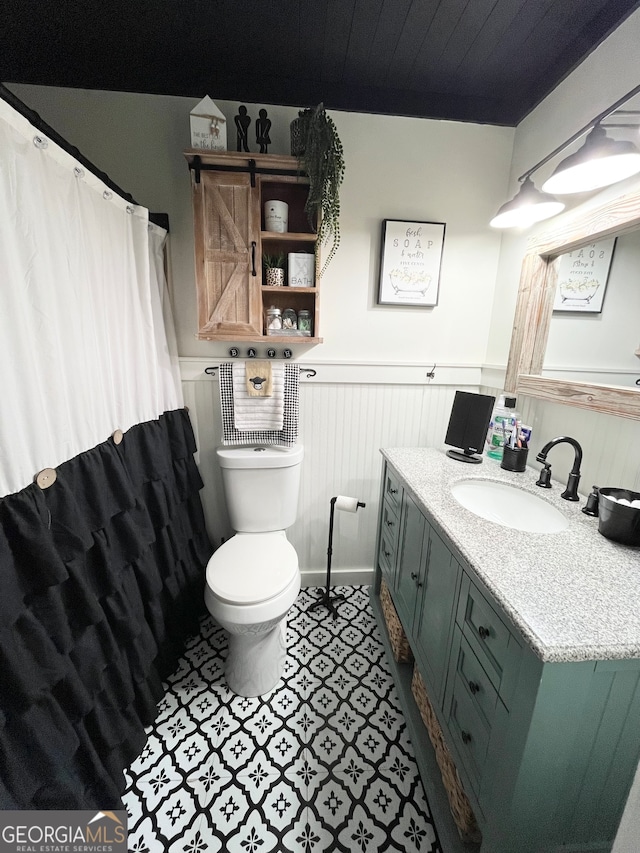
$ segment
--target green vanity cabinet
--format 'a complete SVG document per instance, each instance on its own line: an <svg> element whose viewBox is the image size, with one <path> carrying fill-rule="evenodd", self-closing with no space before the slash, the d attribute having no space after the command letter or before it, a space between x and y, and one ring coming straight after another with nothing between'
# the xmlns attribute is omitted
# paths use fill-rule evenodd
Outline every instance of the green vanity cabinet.
<svg viewBox="0 0 640 853"><path fill-rule="evenodd" d="M640 663L638 659L542 661L475 571L428 510L428 501L420 502L400 473L385 461L382 492L396 488L390 499L384 498L380 517L379 550L384 547L386 521L400 521L391 561L378 559L378 579L384 575L451 755L482 832L481 853L606 853L610 851L640 756ZM413 738L420 771L434 773L433 760L420 757L430 746L426 731L419 728L420 736ZM406 681L399 669L411 670L405 663L394 670L399 683ZM406 691L400 692L405 704L413 699ZM415 715L415 708L406 708L407 717Z"/></svg>

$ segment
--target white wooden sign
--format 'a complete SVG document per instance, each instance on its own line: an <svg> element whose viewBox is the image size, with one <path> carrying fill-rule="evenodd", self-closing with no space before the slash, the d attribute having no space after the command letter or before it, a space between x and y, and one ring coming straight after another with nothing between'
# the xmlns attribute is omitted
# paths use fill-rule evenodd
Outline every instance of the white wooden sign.
<svg viewBox="0 0 640 853"><path fill-rule="evenodd" d="M216 151L227 151L227 133L225 116L209 96L205 96L191 111L190 116L191 147L200 149Z"/></svg>

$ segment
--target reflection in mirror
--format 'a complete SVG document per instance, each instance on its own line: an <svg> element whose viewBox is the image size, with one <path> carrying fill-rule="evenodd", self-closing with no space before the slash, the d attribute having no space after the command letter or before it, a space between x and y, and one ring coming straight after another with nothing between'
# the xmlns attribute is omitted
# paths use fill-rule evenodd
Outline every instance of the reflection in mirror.
<svg viewBox="0 0 640 853"><path fill-rule="evenodd" d="M556 294L560 257L569 252L615 237L619 239L640 229L640 184L625 194L611 199L599 206L573 212L562 218L553 229L531 237L523 263L504 387L505 391L602 413L640 421L640 388L626 377L624 384L612 381L601 375L595 380L583 374L582 379L552 377L543 374L543 368L550 373L552 365L544 363ZM608 350L614 344L600 341L592 359L602 363L611 361ZM632 282L636 279L637 260L626 262ZM631 352L640 351L638 347L639 328L631 345ZM580 337L592 340L583 327ZM573 345L564 325L564 338ZM637 310L629 311L637 321ZM587 356L583 355L579 363L583 364ZM635 379L640 367L635 365ZM561 355L556 355L555 362L559 363ZM566 347L561 356L566 357Z"/></svg>
<svg viewBox="0 0 640 853"><path fill-rule="evenodd" d="M560 256L557 287L542 371L543 377L634 387L640 373L640 360L636 354L640 339L640 230L622 236L590 244Z"/></svg>

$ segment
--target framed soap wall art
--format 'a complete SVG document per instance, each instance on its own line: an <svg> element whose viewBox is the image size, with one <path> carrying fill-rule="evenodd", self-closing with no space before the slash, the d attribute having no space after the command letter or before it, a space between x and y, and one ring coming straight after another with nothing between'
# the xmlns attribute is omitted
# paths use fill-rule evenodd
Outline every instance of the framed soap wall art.
<svg viewBox="0 0 640 853"><path fill-rule="evenodd" d="M380 271L378 297L378 305L402 305L416 307L432 307L438 304L439 284L446 223L384 219L382 225Z"/></svg>
<svg viewBox="0 0 640 853"><path fill-rule="evenodd" d="M597 243L593 243L560 256L558 271L558 281L553 312L601 313L606 290L615 246L616 238L610 238Z"/></svg>

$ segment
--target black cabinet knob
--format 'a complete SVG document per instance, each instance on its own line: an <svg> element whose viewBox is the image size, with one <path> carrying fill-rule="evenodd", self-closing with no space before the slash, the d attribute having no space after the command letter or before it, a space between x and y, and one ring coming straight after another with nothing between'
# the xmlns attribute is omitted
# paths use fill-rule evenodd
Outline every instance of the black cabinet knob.
<svg viewBox="0 0 640 853"><path fill-rule="evenodd" d="M389 558L391 555L391 553L385 550L384 552L383 552L386 558Z"/></svg>
<svg viewBox="0 0 640 853"><path fill-rule="evenodd" d="M411 572L411 578L415 581L417 581L418 578L418 574L415 572Z"/></svg>
<svg viewBox="0 0 640 853"><path fill-rule="evenodd" d="M399 489L390 488L389 490L390 494L394 494L393 495L397 494L398 490Z"/></svg>
<svg viewBox="0 0 640 853"><path fill-rule="evenodd" d="M388 526L391 527L394 525L394 522L390 520L388 520L387 523Z"/></svg>
<svg viewBox="0 0 640 853"><path fill-rule="evenodd" d="M481 626L478 627L478 631L479 635L483 640L487 639L490 635L490 630L485 627L481 625Z"/></svg>
<svg viewBox="0 0 640 853"><path fill-rule="evenodd" d="M461 737L464 744L468 744L470 743L472 739L471 735L467 732L463 730L461 732Z"/></svg>
<svg viewBox="0 0 640 853"><path fill-rule="evenodd" d="M470 680L468 683L469 690L470 690L472 694L474 694L478 693L480 689L480 685L475 682Z"/></svg>

